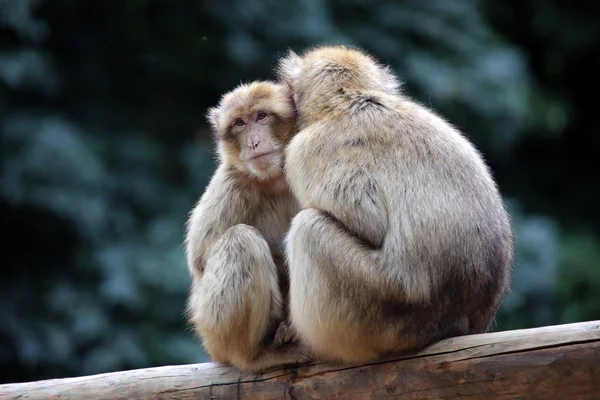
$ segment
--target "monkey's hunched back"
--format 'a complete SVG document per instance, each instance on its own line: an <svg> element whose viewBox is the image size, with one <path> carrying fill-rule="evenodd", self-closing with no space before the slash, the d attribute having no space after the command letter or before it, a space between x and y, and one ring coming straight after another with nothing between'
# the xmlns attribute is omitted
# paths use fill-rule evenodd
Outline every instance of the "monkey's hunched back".
<svg viewBox="0 0 600 400"><path fill-rule="evenodd" d="M395 76L362 51L339 46L313 49L300 57L291 52L280 64L280 76L292 87L298 110L300 132L289 144L286 154L286 173L291 188L305 210L293 221L288 243L291 276L291 318L301 336L324 356L349 361L361 361L389 351L415 349L444 337L487 331L508 287L513 255L513 233L497 187L480 154L462 134L432 111L400 94ZM304 281L301 269L314 269L329 282L325 286ZM319 298L325 305L314 304L301 296ZM308 232L321 236L321 242L311 242ZM339 302L328 309L327 299ZM324 249L323 246L335 246L341 250ZM363 339L351 331L358 329Z"/></svg>

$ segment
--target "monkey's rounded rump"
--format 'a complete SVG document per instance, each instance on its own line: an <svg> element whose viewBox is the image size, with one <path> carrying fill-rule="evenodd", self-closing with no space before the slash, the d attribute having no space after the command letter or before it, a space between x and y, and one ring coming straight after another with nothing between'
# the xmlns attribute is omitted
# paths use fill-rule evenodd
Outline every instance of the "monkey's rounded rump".
<svg viewBox="0 0 600 400"><path fill-rule="evenodd" d="M460 132L432 111L400 93L398 81L391 71L362 51L341 46L326 46L307 51L302 57L290 52L279 64L280 78L291 87L297 108L299 131L286 148L285 172L290 188L304 210L294 218L286 240L290 274L290 317L301 338L322 358L356 362L372 360L388 352L417 349L445 337L486 331L491 323L508 286L514 251L510 220L489 169L476 149Z"/></svg>

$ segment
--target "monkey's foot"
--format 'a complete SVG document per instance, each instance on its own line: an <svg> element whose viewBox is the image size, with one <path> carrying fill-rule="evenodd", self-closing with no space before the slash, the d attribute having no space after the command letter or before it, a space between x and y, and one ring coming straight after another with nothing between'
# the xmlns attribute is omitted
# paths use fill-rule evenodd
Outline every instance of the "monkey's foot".
<svg viewBox="0 0 600 400"><path fill-rule="evenodd" d="M297 332L295 328L287 321L282 321L276 331L273 341L272 346L277 347L281 346L287 343L294 343L298 342Z"/></svg>

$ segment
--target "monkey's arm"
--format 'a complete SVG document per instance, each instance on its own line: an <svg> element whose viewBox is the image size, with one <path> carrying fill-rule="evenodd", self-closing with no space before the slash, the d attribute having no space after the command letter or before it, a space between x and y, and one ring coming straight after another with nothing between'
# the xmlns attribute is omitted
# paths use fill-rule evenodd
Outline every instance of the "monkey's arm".
<svg viewBox="0 0 600 400"><path fill-rule="evenodd" d="M216 172L204 193L192 211L187 223L186 238L185 242L188 267L192 276L198 276L202 274L206 262L209 257L216 243L230 227L243 223L248 223L251 211L247 205L241 189L229 175L228 171L220 167Z"/></svg>
<svg viewBox="0 0 600 400"><path fill-rule="evenodd" d="M287 149L286 173L289 184L303 208L313 208L321 210L369 247L380 248L388 230L388 214L381 187L372 171L376 169L372 160L364 159L364 151L350 146L340 146L334 147L330 144L318 143L319 138L314 138L308 133L296 136Z"/></svg>
<svg viewBox="0 0 600 400"><path fill-rule="evenodd" d="M371 247L378 248L383 244L388 227L387 214L377 182L365 172L350 165L346 165L344 169L348 172L346 176L337 176L335 181L317 183L322 191L321 203L319 208L355 236Z"/></svg>

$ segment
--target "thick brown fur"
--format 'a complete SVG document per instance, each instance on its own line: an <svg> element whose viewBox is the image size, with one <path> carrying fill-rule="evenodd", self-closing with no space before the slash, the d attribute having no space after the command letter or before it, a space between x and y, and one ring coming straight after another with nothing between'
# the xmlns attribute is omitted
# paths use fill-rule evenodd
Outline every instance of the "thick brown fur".
<svg viewBox="0 0 600 400"><path fill-rule="evenodd" d="M279 62L279 78L291 88L296 105L300 130L286 148L285 174L289 185L303 210L293 220L286 242L290 279L290 319L300 338L318 359L347 362L369 362L389 353L417 350L435 341L452 336L485 332L493 321L502 298L508 288L513 257L513 232L499 192L489 170L478 151L460 132L432 111L400 93L398 80L390 70L362 51L342 46L326 46L313 49L300 56L291 52Z"/></svg>
<svg viewBox="0 0 600 400"><path fill-rule="evenodd" d="M188 317L208 353L214 361L230 363L243 370L258 371L274 366L307 361L299 345L290 343L278 347L269 345L268 338L272 338L277 325L284 317L284 303L287 292L287 273L283 260L283 239L292 218L299 209L285 182L283 175L283 145L295 131L295 115L290 95L285 86L269 82L255 82L239 87L223 96L218 107L210 109L207 116L217 139L220 164L204 193L191 213L187 226L186 245L188 266L193 280L187 308Z"/></svg>

